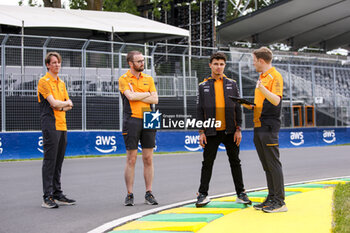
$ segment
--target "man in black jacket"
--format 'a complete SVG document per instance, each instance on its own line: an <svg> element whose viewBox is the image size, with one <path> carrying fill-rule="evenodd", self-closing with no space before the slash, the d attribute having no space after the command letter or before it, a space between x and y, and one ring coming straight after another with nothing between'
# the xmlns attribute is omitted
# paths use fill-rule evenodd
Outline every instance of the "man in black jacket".
<svg viewBox="0 0 350 233"><path fill-rule="evenodd" d="M242 111L240 106L229 99L229 95L239 97L239 93L237 85L235 81L226 77L223 72L226 64L226 56L222 53L216 53L211 56L209 65L211 69L211 76L199 84L199 92L197 102L197 119L203 121L215 118L215 120L221 122L220 126L216 128L214 127L204 128L199 131L200 135L200 145L204 148L199 193L197 197L196 207L203 207L211 201L208 197L209 184L212 174L213 165L219 146L222 142L225 146L229 160L232 175L237 195L236 203L252 204L245 193L239 156L239 147L242 137L241 131L242 115Z"/></svg>

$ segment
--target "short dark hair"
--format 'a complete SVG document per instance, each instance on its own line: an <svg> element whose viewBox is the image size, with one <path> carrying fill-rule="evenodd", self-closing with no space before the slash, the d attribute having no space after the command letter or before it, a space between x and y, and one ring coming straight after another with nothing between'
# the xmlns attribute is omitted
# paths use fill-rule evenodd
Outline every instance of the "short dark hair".
<svg viewBox="0 0 350 233"><path fill-rule="evenodd" d="M60 54L56 52L51 52L47 53L47 54L45 58L45 64L50 64L51 58L53 56L55 56L58 60L59 63L61 63L62 59Z"/></svg>
<svg viewBox="0 0 350 233"><path fill-rule="evenodd" d="M143 54L139 51L133 50L135 51L132 51L128 52L127 57L126 56L127 63L132 62L135 55L141 55Z"/></svg>
<svg viewBox="0 0 350 233"><path fill-rule="evenodd" d="M211 64L214 59L219 60L224 60L226 64L226 62L227 58L225 54L220 52L219 52L212 54L210 58L210 62Z"/></svg>
<svg viewBox="0 0 350 233"><path fill-rule="evenodd" d="M254 50L253 53L257 59L262 59L267 63L271 63L273 57L273 53L272 52L269 48L265 47L261 47L261 48Z"/></svg>

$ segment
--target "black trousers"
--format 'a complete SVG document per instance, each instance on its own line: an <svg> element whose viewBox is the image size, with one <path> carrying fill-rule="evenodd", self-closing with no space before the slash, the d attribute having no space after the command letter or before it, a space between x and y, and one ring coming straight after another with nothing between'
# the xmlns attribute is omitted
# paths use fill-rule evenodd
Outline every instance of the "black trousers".
<svg viewBox="0 0 350 233"><path fill-rule="evenodd" d="M244 192L244 187L240 160L239 157L239 148L234 141L234 134L230 134L226 135L224 131L218 131L216 136L207 136L207 143L205 146L203 154L203 159L201 173L199 192L205 195L208 195L209 185L212 174L213 166L216 156L219 145L222 143L225 145L227 154L229 160L230 166L235 188L237 194Z"/></svg>
<svg viewBox="0 0 350 233"><path fill-rule="evenodd" d="M46 130L42 130L43 137L43 141L44 157L42 167L42 177L44 198L48 196L58 196L62 194L61 185L61 172L62 166L64 159L67 142L67 131Z"/></svg>
<svg viewBox="0 0 350 233"><path fill-rule="evenodd" d="M260 160L262 165L265 172L267 182L268 192L268 197L284 205L285 194L284 189L284 181L283 176L282 165L280 161L279 144L279 140L278 136L279 130L272 130L271 127L264 126L254 129L254 143Z"/></svg>

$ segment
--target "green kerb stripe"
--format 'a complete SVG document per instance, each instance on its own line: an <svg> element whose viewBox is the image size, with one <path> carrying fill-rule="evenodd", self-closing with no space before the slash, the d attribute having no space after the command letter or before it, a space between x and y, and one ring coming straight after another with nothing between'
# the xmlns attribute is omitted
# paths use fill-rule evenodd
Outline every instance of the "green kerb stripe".
<svg viewBox="0 0 350 233"><path fill-rule="evenodd" d="M169 214L154 214L143 217L137 220L140 221L158 221L177 222L210 222L214 220L223 216L222 214L180 214L173 213Z"/></svg>
<svg viewBox="0 0 350 233"><path fill-rule="evenodd" d="M336 185L326 184L317 184L310 183L306 184L301 184L286 186L286 188L326 188L330 186L334 186Z"/></svg>
<svg viewBox="0 0 350 233"><path fill-rule="evenodd" d="M240 208L242 209L248 207L244 204L242 204L231 202L225 202L213 201L208 204L205 206L200 208ZM185 205L184 207L191 207L196 208L194 203L189 205Z"/></svg>
<svg viewBox="0 0 350 233"><path fill-rule="evenodd" d="M260 192L256 192L248 193L249 198L250 197L265 197L269 194L268 193L267 191L258 191ZM285 196L289 196L301 193L299 192L294 192L286 191L285 194Z"/></svg>
<svg viewBox="0 0 350 233"><path fill-rule="evenodd" d="M338 180L349 181L350 181L350 178L342 178L340 179Z"/></svg>

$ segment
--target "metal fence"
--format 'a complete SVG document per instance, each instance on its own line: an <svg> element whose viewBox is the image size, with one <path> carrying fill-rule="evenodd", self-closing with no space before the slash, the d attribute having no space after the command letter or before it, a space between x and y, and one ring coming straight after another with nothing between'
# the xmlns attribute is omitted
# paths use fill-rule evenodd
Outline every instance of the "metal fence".
<svg viewBox="0 0 350 233"><path fill-rule="evenodd" d="M39 109L37 102L37 82L46 72L44 57L48 51L58 51L62 57L62 67L59 75L65 82L70 97L74 103L74 107L67 115L67 122L69 130L121 130L122 114L121 98L118 89L118 78L127 71L128 67L126 60L127 53L132 50L140 50L145 56L145 73L150 74L154 78L160 99L156 108L165 113L175 112L195 116L196 98L198 83L210 75L209 63L209 55L221 49L157 43L155 46L147 45L67 38L0 34L0 56L1 100L0 104L1 112L1 131L35 131L40 130ZM295 56L275 53L273 62L284 78L284 89L282 127L313 126L342 126L350 124L350 82L350 66L343 60L311 56ZM252 64L251 51L239 51L232 48L221 52L227 53L228 59L225 74L229 77L237 81L243 98L253 99L255 84L258 77ZM252 117L252 112L244 109L244 128L253 128Z"/></svg>

